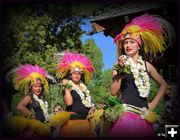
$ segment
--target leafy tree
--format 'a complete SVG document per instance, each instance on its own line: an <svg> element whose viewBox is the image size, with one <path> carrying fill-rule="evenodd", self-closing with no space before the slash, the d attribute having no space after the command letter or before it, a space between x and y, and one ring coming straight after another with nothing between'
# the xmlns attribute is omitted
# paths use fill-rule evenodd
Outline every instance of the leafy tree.
<svg viewBox="0 0 180 140"><path fill-rule="evenodd" d="M95 72L93 74L93 79L89 85L91 90L92 88L94 91L108 93L109 95L109 88L111 80L111 72L110 68L109 70L102 71L102 69L104 65L102 58L102 53L95 43L93 39L91 38L86 40L81 51L81 52L85 54L90 58L91 58L93 65L95 69Z"/></svg>
<svg viewBox="0 0 180 140"><path fill-rule="evenodd" d="M49 91L50 92L46 94L46 99L48 100L49 106L49 113L53 113L52 112L54 108L57 103L65 110L66 109L66 105L63 100L63 96L62 91L60 91L61 86L60 88L59 84L50 84Z"/></svg>
<svg viewBox="0 0 180 140"><path fill-rule="evenodd" d="M81 53L83 53L88 57L90 58L95 69L95 72L93 74L93 79L97 79L99 78L101 74L101 70L104 65L103 62L102 57L102 53L95 43L93 39L91 38L92 39L87 39L84 44L82 48Z"/></svg>
<svg viewBox="0 0 180 140"><path fill-rule="evenodd" d="M102 104L106 103L106 101L110 96L110 91L111 75L111 70L106 70L102 72L100 77L99 78L98 82L100 82L92 88L91 88L93 92L93 94L92 95L95 102L95 104L96 102L98 107L98 104Z"/></svg>
<svg viewBox="0 0 180 140"><path fill-rule="evenodd" d="M5 41L7 45L5 48L4 55L4 71L7 71L6 70L25 63L36 64L40 65L41 67L45 67L48 72L52 73L54 70L55 64L56 62L55 55L54 55L57 51L56 44L49 44L47 40L47 35L50 39L54 37L51 33L49 29L49 25L51 25L52 19L46 15L42 16L38 16L37 13L30 8L25 8L24 10L21 6L19 10L10 8L10 13L7 15L6 28L5 36L7 37Z"/></svg>
<svg viewBox="0 0 180 140"><path fill-rule="evenodd" d="M96 70L93 76L93 80L91 82L88 86L89 86L95 101L101 102L109 93L108 91L109 89L108 80L103 82L104 76L101 79L103 63L102 58L102 54L96 45L93 39L89 39L83 45L80 39L83 34L90 34L91 31L83 31L79 26L85 24L82 19L88 18L97 14L103 10L105 5L93 4L82 4L78 3L70 4L62 4L58 5L43 3L44 4L30 3L27 4L23 3L16 3L16 5L7 5L5 10L6 14L6 19L3 23L4 27L5 27L4 38L5 47L3 53L3 72L5 76L8 71L13 68L20 65L25 63L36 64L40 66L45 68L50 74L54 76L55 68L59 58L59 54L60 54L67 49L71 51L76 51L85 54L92 59L92 63ZM50 110L56 102L62 103L62 107L63 105L61 96L57 96L59 89L57 84L52 85L50 84L50 92L46 96L50 104ZM18 94L16 95L19 98ZM56 96L59 98L55 98Z"/></svg>
<svg viewBox="0 0 180 140"><path fill-rule="evenodd" d="M20 101L24 96L24 94L23 93L19 94L17 91L12 97L11 111L13 115L20 115L20 113L17 109L17 106Z"/></svg>
<svg viewBox="0 0 180 140"><path fill-rule="evenodd" d="M101 97L100 93L101 93L100 89L101 85L101 80L100 80L102 72L101 70L104 64L103 63L102 57L102 53L95 43L93 39L91 38L89 39L87 39L84 44L81 51L79 52L83 53L90 58L95 69L94 73L93 74L93 78L89 84L88 83L88 88L91 92L92 99L96 104L96 102L100 102L100 100L99 100Z"/></svg>

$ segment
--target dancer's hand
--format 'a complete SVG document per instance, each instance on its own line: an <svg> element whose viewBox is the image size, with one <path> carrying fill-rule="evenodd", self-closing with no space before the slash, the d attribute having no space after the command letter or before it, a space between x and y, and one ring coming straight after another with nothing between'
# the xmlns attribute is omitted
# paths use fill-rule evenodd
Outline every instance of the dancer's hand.
<svg viewBox="0 0 180 140"><path fill-rule="evenodd" d="M155 108L152 103L148 103L148 108L149 110L153 110Z"/></svg>
<svg viewBox="0 0 180 140"><path fill-rule="evenodd" d="M68 83L68 79L63 79L62 82L62 84L66 85Z"/></svg>
<svg viewBox="0 0 180 140"><path fill-rule="evenodd" d="M93 107L89 110L88 115L89 115L95 112L96 108L95 110L95 107Z"/></svg>
<svg viewBox="0 0 180 140"><path fill-rule="evenodd" d="M125 55L121 55L118 59L118 64L122 67L126 66L124 65L126 64L124 64L126 60L126 56Z"/></svg>

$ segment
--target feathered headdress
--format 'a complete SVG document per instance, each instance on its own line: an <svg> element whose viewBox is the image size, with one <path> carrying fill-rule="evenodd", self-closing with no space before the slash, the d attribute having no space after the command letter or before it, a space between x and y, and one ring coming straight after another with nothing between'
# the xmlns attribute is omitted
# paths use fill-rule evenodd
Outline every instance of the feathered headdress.
<svg viewBox="0 0 180 140"><path fill-rule="evenodd" d="M68 71L72 72L73 71L78 71L82 73L84 75L85 83L88 83L89 81L92 77L92 72L94 71L94 67L92 66L91 61L89 58L82 54L79 54L75 52L76 53L71 53L67 51L64 55L62 59L61 58L57 66L56 70L56 74L58 78L62 78L66 75Z"/></svg>
<svg viewBox="0 0 180 140"><path fill-rule="evenodd" d="M159 16L155 15L151 15L145 14L144 15L134 18L130 23L125 26L121 33L116 36L114 40L117 44L118 48L118 55L121 55L122 48L123 42L126 38L130 38L136 40L143 48L145 53L149 54L152 58L157 56L157 53L162 53L167 47L172 46L172 44L175 38L175 36L173 28L169 22Z"/></svg>
<svg viewBox="0 0 180 140"><path fill-rule="evenodd" d="M24 64L26 65L23 65L17 68L14 75L13 74L13 79L12 79L15 89L18 90L22 91L26 93L27 93L29 86L33 85L34 84L40 83L43 84L44 88L47 93L48 89L48 83L46 79L46 72L44 68L40 68L40 67L36 65L35 66L28 64Z"/></svg>

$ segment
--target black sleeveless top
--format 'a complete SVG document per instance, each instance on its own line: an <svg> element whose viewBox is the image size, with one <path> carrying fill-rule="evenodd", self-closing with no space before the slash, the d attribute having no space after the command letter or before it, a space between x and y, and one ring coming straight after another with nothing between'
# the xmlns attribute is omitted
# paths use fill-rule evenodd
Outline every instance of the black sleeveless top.
<svg viewBox="0 0 180 140"><path fill-rule="evenodd" d="M75 90L72 90L71 93L73 100L73 104L71 106L67 107L67 110L70 112L74 112L77 114L71 114L70 119L86 119L87 116L89 111L89 108L85 107L81 100L80 96L78 94Z"/></svg>
<svg viewBox="0 0 180 140"><path fill-rule="evenodd" d="M35 101L35 99L30 95L32 101L33 102L26 107L30 110L33 109L34 110L36 119L41 121L42 122L46 121L45 120L45 117L41 108L39 102Z"/></svg>
<svg viewBox="0 0 180 140"><path fill-rule="evenodd" d="M139 95L139 92L135 84L133 74L131 73L129 74L125 74L122 76L121 87L122 96L121 99L122 103L124 103L136 106L141 108L144 107L148 108L148 105L147 98L144 98ZM145 62L146 72L147 70L146 64Z"/></svg>

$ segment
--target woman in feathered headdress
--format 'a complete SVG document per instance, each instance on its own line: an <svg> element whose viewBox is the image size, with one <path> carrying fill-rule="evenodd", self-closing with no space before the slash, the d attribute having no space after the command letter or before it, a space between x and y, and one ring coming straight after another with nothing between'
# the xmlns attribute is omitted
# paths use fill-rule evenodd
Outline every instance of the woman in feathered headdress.
<svg viewBox="0 0 180 140"><path fill-rule="evenodd" d="M25 95L22 100L18 103L17 108L22 114L25 117L18 116L14 116L8 119L8 124L11 128L12 129L21 131L21 135L24 137L42 136L46 136L50 134L50 128L43 123L48 122L49 118L48 111L48 104L44 97L44 92L48 92L48 88L47 75L45 69L38 67L40 66L35 66L28 64L26 64L21 66L16 69L13 75L13 84L16 90L18 90L25 93Z"/></svg>
<svg viewBox="0 0 180 140"><path fill-rule="evenodd" d="M56 73L57 77L63 79L63 80L62 81L63 85L70 85L68 89L67 86L64 92L64 100L68 107L67 108L70 113L70 120L62 126L61 130L60 131L60 136L63 137L91 137L92 135L92 131L90 123L87 119L88 114L91 113L94 109L94 104L91 100L90 92L87 88L84 82L87 83L92 77L92 73L94 69L89 58L82 54L66 52L63 57L59 62ZM63 78L68 76L68 79L64 79Z"/></svg>
<svg viewBox="0 0 180 140"><path fill-rule="evenodd" d="M124 106L125 112L122 117L118 118L116 122L112 127L109 135L113 137L121 136L124 137L134 137L153 136L154 132L152 127L152 123L156 120L156 114L152 111L158 104L160 100L163 96L167 88L167 84L161 76L156 70L153 65L143 59L142 55L140 54L140 50L146 54L150 56L150 58L155 58L159 54L163 53L173 42L174 38L174 34L173 29L169 22L158 16L145 14L135 18L128 24L124 27L121 33L116 36L114 40L117 44L118 48L118 60L115 66L112 71L113 80L110 88L111 92L111 95L115 96L120 93L121 95L121 100ZM148 104L147 98L150 93L150 78L153 78L160 86L158 91L156 95L152 101Z"/></svg>

